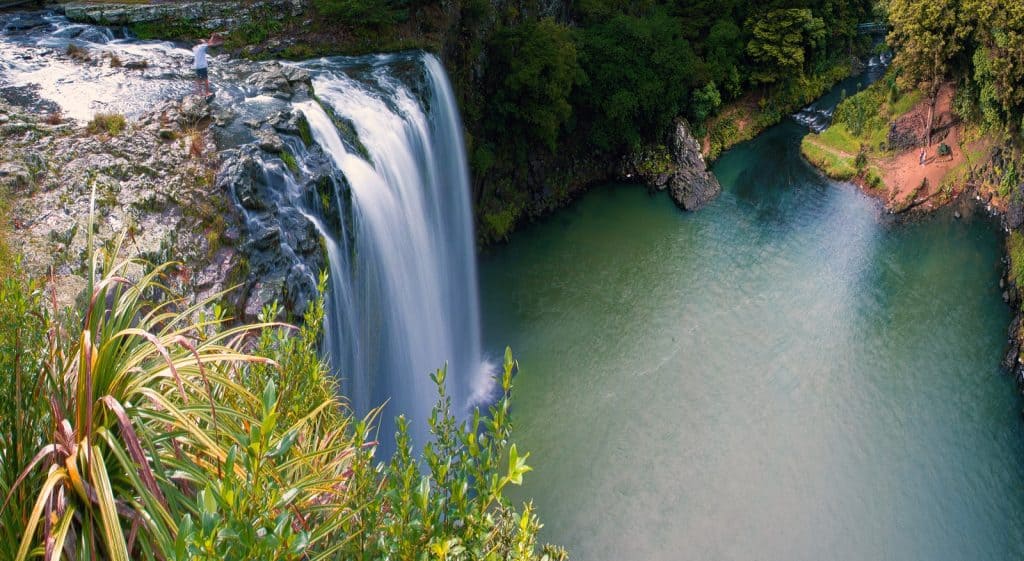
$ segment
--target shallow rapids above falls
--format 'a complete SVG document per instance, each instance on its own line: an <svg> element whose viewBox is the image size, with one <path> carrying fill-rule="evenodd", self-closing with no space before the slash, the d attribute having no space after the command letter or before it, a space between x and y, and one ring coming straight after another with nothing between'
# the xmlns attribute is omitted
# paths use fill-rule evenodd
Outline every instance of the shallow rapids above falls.
<svg viewBox="0 0 1024 561"><path fill-rule="evenodd" d="M194 96L190 51L178 44L138 41L106 28L68 23L61 15L41 14L33 26L10 26L11 16L0 19L0 99L39 112L59 111L66 117L85 122L98 112L122 113L131 120L146 114L166 100L183 100L177 111L193 115L194 127L212 126L221 162L212 196L229 198L237 231L237 255L221 267L243 271L244 287L232 297L243 314L252 320L271 300L281 301L284 315L302 316L316 293L318 272L328 270L325 352L342 382L343 393L361 415L386 402L381 418L381 441L389 441L395 414L411 417L414 440L426 440L426 421L437 396L429 373L447 364L449 393L460 410L488 395L490 376L481 358L476 268L468 176L459 115L444 69L434 56L418 52L354 58L327 58L297 64L232 60L222 54L211 57L210 74L216 96L208 105Z"/></svg>

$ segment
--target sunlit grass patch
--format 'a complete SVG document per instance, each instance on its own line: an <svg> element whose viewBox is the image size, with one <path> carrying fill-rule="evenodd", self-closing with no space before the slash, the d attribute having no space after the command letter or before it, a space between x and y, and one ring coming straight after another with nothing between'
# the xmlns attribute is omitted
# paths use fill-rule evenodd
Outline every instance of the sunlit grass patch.
<svg viewBox="0 0 1024 561"><path fill-rule="evenodd" d="M87 125L87 131L91 134L99 134L103 133L115 136L119 134L126 128L127 122L123 115L115 113L97 113Z"/></svg>
<svg viewBox="0 0 1024 561"><path fill-rule="evenodd" d="M821 170L828 176L838 180L847 181L857 176L857 172L854 156L846 156L819 143L817 138L809 135L801 142L801 151L805 158Z"/></svg>
<svg viewBox="0 0 1024 561"><path fill-rule="evenodd" d="M856 154L860 149L861 142L854 136L844 124L837 123L816 136L815 141L832 149L852 154Z"/></svg>

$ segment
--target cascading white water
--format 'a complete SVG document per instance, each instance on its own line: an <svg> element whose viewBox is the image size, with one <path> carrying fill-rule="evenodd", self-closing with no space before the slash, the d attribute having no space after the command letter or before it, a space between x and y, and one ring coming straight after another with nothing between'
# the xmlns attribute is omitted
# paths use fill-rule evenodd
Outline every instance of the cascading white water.
<svg viewBox="0 0 1024 561"><path fill-rule="evenodd" d="M449 374L448 391L457 407L472 401L482 373L477 281L467 167L458 111L443 68L435 56L421 55L425 83L422 102L412 89L392 74L393 57L376 57L358 80L345 73L340 61L323 60L309 65L318 100L295 104L306 115L314 138L351 186L351 237L325 231L331 272L327 333L330 358L358 412L388 401L383 416L386 431L388 419L401 412L413 420L413 439L424 441L427 417L437 395L428 374L447 363ZM321 104L352 124L368 156L368 160L342 138L334 121ZM334 201L343 205L344 197L336 191Z"/></svg>
<svg viewBox="0 0 1024 561"><path fill-rule="evenodd" d="M428 374L448 363L448 392L458 410L487 397L490 378L481 356L477 281L468 174L459 114L442 64L430 54L404 54L373 57L323 59L302 64L312 75L317 100L295 101L268 96L244 80L253 69L219 58L211 68L218 92L214 107L227 124L217 131L230 143L252 141L246 120L266 122L268 113L298 109L306 116L316 141L334 165L333 197L326 197L337 209L319 209L305 179L289 169L279 157L262 152L255 156L263 162L266 205L274 210L239 207L245 222L257 230L279 227L272 218L300 211L320 229L329 258L330 285L328 296L326 349L346 395L360 414L387 402L381 418L381 442L390 442L391 419L400 412L411 418L414 440L425 442L427 417L437 395ZM63 111L64 116L87 121L97 111L116 111L134 118L162 100L180 98L194 89L190 51L170 44L119 39L108 28L70 23L62 17L45 13L28 31L0 31L0 85L26 88ZM84 49L97 60L115 57L126 62L145 62L145 70L116 68L111 63L83 64L60 55L70 44ZM321 164L319 155L308 153L299 136L286 136L285 142L304 170ZM293 275L315 276L313 269L297 269L286 231L279 250ZM354 131L339 132L334 117L351 124ZM0 16L0 30L9 20Z"/></svg>

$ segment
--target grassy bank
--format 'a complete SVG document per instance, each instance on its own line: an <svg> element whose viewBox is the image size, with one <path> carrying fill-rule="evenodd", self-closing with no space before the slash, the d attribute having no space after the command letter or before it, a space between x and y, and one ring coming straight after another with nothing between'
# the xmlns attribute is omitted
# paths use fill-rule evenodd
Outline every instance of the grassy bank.
<svg viewBox="0 0 1024 561"><path fill-rule="evenodd" d="M919 91L902 92L897 89L891 75L886 79L880 80L862 91L842 101L836 108L832 125L821 133L810 133L801 142L801 151L808 160L830 177L844 181L854 180L866 187L884 192L888 189L883 179L881 160L894 154L886 145L890 123L910 111L923 97Z"/></svg>
<svg viewBox="0 0 1024 561"><path fill-rule="evenodd" d="M703 143L705 155L708 159L714 160L724 151L735 145L753 138L769 127L779 123L783 118L816 99L825 93L837 83L851 75L852 68L849 62L837 62L825 71L798 79L772 92L757 94L751 94L727 106L716 116L708 120L704 126Z"/></svg>

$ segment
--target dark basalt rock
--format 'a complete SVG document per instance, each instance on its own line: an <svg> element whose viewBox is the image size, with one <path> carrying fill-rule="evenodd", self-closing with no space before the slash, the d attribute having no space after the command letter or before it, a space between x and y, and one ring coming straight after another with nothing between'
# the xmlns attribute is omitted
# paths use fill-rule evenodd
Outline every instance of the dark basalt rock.
<svg viewBox="0 0 1024 561"><path fill-rule="evenodd" d="M717 179L708 169L698 143L691 133L688 123L682 119L676 119L671 142L671 156L676 169L669 178L668 183L669 192L676 204L685 210L698 210L721 193L721 186Z"/></svg>
<svg viewBox="0 0 1024 561"><path fill-rule="evenodd" d="M1017 189L1014 196L1010 197L1010 202L1006 211L1003 217L1004 225L1006 228L1011 230L1020 228L1024 223L1024 185L1020 185Z"/></svg>
<svg viewBox="0 0 1024 561"><path fill-rule="evenodd" d="M716 177L709 171L697 141L691 133L688 123L680 117L675 122L667 143L668 154L664 154L664 148L651 149L639 154L635 154L626 160L619 174L628 179L637 177L646 184L660 191L667 190L678 206L684 210L692 211L700 209L720 193L721 187Z"/></svg>
<svg viewBox="0 0 1024 561"><path fill-rule="evenodd" d="M32 15L25 15L16 18L7 23L4 27L4 31L10 32L13 31L24 31L45 26L52 27L52 25L40 16L34 14Z"/></svg>
<svg viewBox="0 0 1024 561"><path fill-rule="evenodd" d="M242 239L241 250L249 265L241 306L246 320L254 320L266 305L277 300L284 316L301 319L308 309L310 302L317 297L317 274L325 265L319 234L314 224L293 205L287 191L294 183L286 176L287 170L279 164L273 164L268 155L266 160L259 140L238 149L222 152L223 161L218 177L218 186L225 191L241 215ZM304 185L303 190L315 190L315 185Z"/></svg>
<svg viewBox="0 0 1024 561"><path fill-rule="evenodd" d="M923 139L920 131L924 129L926 125L923 118L918 114L913 114L902 117L897 121L891 124L890 128L886 141L886 146L891 150L902 152L923 145Z"/></svg>

